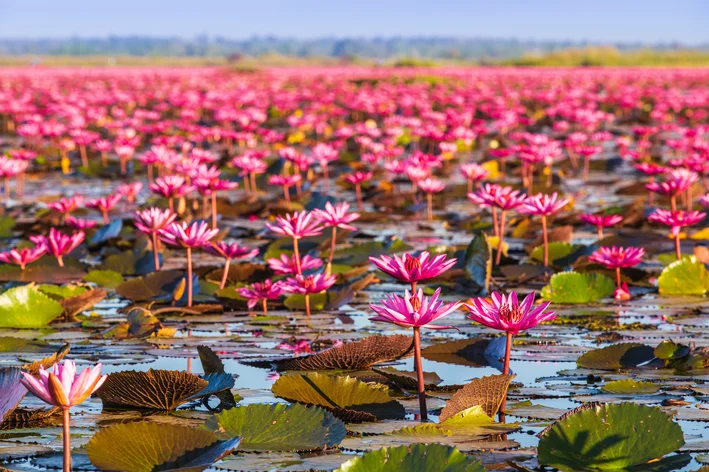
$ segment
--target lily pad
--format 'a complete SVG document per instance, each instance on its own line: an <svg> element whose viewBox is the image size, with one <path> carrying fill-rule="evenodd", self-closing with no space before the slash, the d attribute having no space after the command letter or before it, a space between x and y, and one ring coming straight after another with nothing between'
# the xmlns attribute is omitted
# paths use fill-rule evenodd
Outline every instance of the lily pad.
<svg viewBox="0 0 709 472"><path fill-rule="evenodd" d="M490 417L496 414L505 398L509 384L515 376L513 375L491 375L480 378L474 379L454 394L440 413L439 419L443 422L453 417L463 411L475 406L480 406L485 413Z"/></svg>
<svg viewBox="0 0 709 472"><path fill-rule="evenodd" d="M387 447L365 453L360 457L353 458L342 465L336 472L408 472L412 471L423 472L484 472L485 470L479 460L470 458L454 447L450 447L438 444L415 444L410 446Z"/></svg>
<svg viewBox="0 0 709 472"><path fill-rule="evenodd" d="M404 371L389 367L384 368L373 368L372 371L385 377L391 382L401 388L408 390L416 390L418 387L418 374L414 371ZM424 383L426 389L432 389L434 388L443 381L436 373L424 372Z"/></svg>
<svg viewBox="0 0 709 472"><path fill-rule="evenodd" d="M677 451L684 443L684 437L680 426L671 420L660 408L630 403L618 404L587 404L568 414L541 434L538 449L538 459L540 464L566 471L593 470L623 470L659 459L667 454Z"/></svg>
<svg viewBox="0 0 709 472"><path fill-rule="evenodd" d="M550 283L543 288L541 292L542 297L546 300L550 300L555 303L568 304L584 304L594 302L600 299L608 297L612 295L615 289L615 284L611 279L601 274L593 273L561 272L553 275L550 280Z"/></svg>
<svg viewBox="0 0 709 472"><path fill-rule="evenodd" d="M669 265L664 269L658 278L658 289L660 294L665 295L705 295L709 288L709 272L704 264L700 262L693 256L688 258L684 258Z"/></svg>
<svg viewBox="0 0 709 472"><path fill-rule="evenodd" d="M643 381L638 381L631 379L623 379L609 382L602 387L602 391L613 394L652 394L659 391L659 386L651 382Z"/></svg>
<svg viewBox="0 0 709 472"><path fill-rule="evenodd" d="M78 296L87 291L87 288L79 285L71 284L61 286L49 284L41 284L37 286L38 290L43 293L58 301L64 299Z"/></svg>
<svg viewBox="0 0 709 472"><path fill-rule="evenodd" d="M226 410L207 421L206 428L224 434L242 437L239 450L253 452L276 451L305 451L337 446L346 435L345 425L329 412L319 407L307 407L300 404L255 404L233 408Z"/></svg>
<svg viewBox="0 0 709 472"><path fill-rule="evenodd" d="M119 285L124 282L124 278L122 274L118 272L110 270L92 270L81 279L84 281L94 283L102 287L112 289L116 288Z"/></svg>
<svg viewBox="0 0 709 472"><path fill-rule="evenodd" d="M405 413L404 407L390 396L386 386L373 386L348 376L326 375L317 373L282 375L273 385L271 389L274 395L290 401L319 406L329 410L336 416L346 421L351 420L399 419L404 417Z"/></svg>
<svg viewBox="0 0 709 472"><path fill-rule="evenodd" d="M680 359L689 355L691 350L689 346L682 344L676 343L670 340L663 340L654 350L654 354L658 359L669 360Z"/></svg>
<svg viewBox="0 0 709 472"><path fill-rule="evenodd" d="M476 234L468 246L465 253L464 262L466 277L481 290L481 295L485 295L489 291L489 287L492 271L492 258L490 249L487 238L483 232Z"/></svg>
<svg viewBox="0 0 709 472"><path fill-rule="evenodd" d="M40 328L45 326L50 322L61 314L64 310L60 304L37 290L31 286L27 285L9 289L0 295L0 328Z"/></svg>
<svg viewBox="0 0 709 472"><path fill-rule="evenodd" d="M160 424L145 422L134 422L114 425L100 431L87 443L86 450L92 464L102 470L122 470L136 472L148 472L186 470L203 470L237 447L240 439L238 437L222 441L212 432L202 428L170 424Z"/></svg>
<svg viewBox="0 0 709 472"><path fill-rule="evenodd" d="M550 242L548 245L548 252L549 262L552 263L568 257L573 254L581 248L581 246L563 242L557 242ZM543 246L536 246L529 255L534 261L543 262L544 250Z"/></svg>
<svg viewBox="0 0 709 472"><path fill-rule="evenodd" d="M334 262L346 265L355 266L369 263L369 257L378 257L382 255L388 255L408 251L414 248L398 239L383 241L371 241L336 250L334 256Z"/></svg>
<svg viewBox="0 0 709 472"><path fill-rule="evenodd" d="M157 297L164 296L171 293L171 289L170 285L173 284L183 276L182 272L177 270L170 270L168 271L160 271L154 272L148 275L125 281L116 287L116 293L124 297L134 301L150 301Z"/></svg>
<svg viewBox="0 0 709 472"><path fill-rule="evenodd" d="M13 367L0 369L0 423L13 411L28 391L20 382L22 375L20 369Z"/></svg>
<svg viewBox="0 0 709 472"><path fill-rule="evenodd" d="M614 370L626 368L632 368L653 360L655 357L653 348L649 346L638 343L620 343L602 348L589 351L580 356L577 360L577 366L587 368L605 370Z"/></svg>
<svg viewBox="0 0 709 472"><path fill-rule="evenodd" d="M123 226L123 223L121 219L115 219L106 225L104 225L97 229L90 241L90 245L95 245L103 243L111 239L118 237L120 233Z"/></svg>

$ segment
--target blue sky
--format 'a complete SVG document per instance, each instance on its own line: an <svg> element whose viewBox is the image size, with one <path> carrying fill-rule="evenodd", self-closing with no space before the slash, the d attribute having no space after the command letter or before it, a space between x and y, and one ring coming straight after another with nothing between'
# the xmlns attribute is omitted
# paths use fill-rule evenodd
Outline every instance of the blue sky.
<svg viewBox="0 0 709 472"><path fill-rule="evenodd" d="M249 0L0 0L0 38L65 37L69 36L96 37L115 35L179 36L188 38L203 34L242 38L258 35L305 38L329 36L346 37L401 36L441 36L604 41L637 41L648 42L677 41L689 44L709 42L709 0L594 0L487 0L356 0Z"/></svg>

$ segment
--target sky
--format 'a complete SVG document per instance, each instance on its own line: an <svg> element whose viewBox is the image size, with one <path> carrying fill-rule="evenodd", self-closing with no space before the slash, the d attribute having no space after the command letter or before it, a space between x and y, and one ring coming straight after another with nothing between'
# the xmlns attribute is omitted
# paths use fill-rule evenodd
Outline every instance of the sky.
<svg viewBox="0 0 709 472"><path fill-rule="evenodd" d="M222 36L237 39L267 35L305 39L323 37L359 37L424 36L507 38L604 42L642 42L651 43L675 41L690 45L709 42L709 0L463 0L224 0L0 0L0 38L63 38L71 36L96 37L135 35L159 37L174 36L189 38L199 35Z"/></svg>

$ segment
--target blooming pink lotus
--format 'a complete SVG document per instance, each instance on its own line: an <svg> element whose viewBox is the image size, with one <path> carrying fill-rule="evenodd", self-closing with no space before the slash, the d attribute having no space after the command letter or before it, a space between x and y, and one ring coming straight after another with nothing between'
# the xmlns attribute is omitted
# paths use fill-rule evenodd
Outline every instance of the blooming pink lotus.
<svg viewBox="0 0 709 472"><path fill-rule="evenodd" d="M512 190L511 187L505 187L494 198L493 205L500 210L499 227L498 231L499 237L495 264L499 266L501 261L502 250L504 242L505 227L506 215L508 211L515 209L522 205L526 201L526 196L521 194L518 190Z"/></svg>
<svg viewBox="0 0 709 472"><path fill-rule="evenodd" d="M277 258L270 258L266 261L270 268L274 271L276 275L298 275L298 262L294 254L290 255L282 254ZM318 258L305 254L299 262L300 264L300 268L303 272L316 269L322 266L322 260Z"/></svg>
<svg viewBox="0 0 709 472"><path fill-rule="evenodd" d="M138 194L139 194L143 187L143 182L138 181L131 183L127 183L119 185L116 189L117 193L125 197L129 203L134 203Z"/></svg>
<svg viewBox="0 0 709 472"><path fill-rule="evenodd" d="M277 299L283 294L283 284L280 282L273 283L270 279L267 279L260 283L254 283L247 287L238 288L237 291L241 296L248 300L248 306L251 310L259 301L262 302L263 314L268 315L267 301Z"/></svg>
<svg viewBox="0 0 709 472"><path fill-rule="evenodd" d="M231 244L221 241L204 247L205 252L225 258L225 265L222 278L220 285L220 289L224 289L227 281L231 259L235 259L250 258L255 256L259 253L257 249L252 250L244 246L242 246L237 243L231 243Z"/></svg>
<svg viewBox="0 0 709 472"><path fill-rule="evenodd" d="M465 163L460 166L461 172L465 178L467 182L467 192L470 193L474 190L475 183L486 179L489 175L489 171L485 168L479 164L475 163Z"/></svg>
<svg viewBox="0 0 709 472"><path fill-rule="evenodd" d="M620 269L623 268L633 267L641 262L645 252L643 248L630 247L626 248L613 246L614 247L602 247L597 250L589 257L589 261L598 263L616 271L616 279L617 287L621 288L621 276Z"/></svg>
<svg viewBox="0 0 709 472"><path fill-rule="evenodd" d="M152 182L149 187L151 191L168 199L170 211L174 212L174 198L182 197L194 190L193 186L187 184L184 177L177 175L158 177L153 184Z"/></svg>
<svg viewBox="0 0 709 472"><path fill-rule="evenodd" d="M374 173L370 172L355 171L345 177L345 181L355 186L356 197L358 205L359 210L363 212L363 205L361 187L363 183L371 179Z"/></svg>
<svg viewBox="0 0 709 472"><path fill-rule="evenodd" d="M107 197L104 197L87 201L85 205L89 208L93 208L97 210L102 213L104 224L108 224L109 222L108 212L115 207L122 197L122 194L114 194Z"/></svg>
<svg viewBox="0 0 709 472"><path fill-rule="evenodd" d="M329 276L335 251L337 232L337 228L353 231L357 228L349 224L356 220L361 216L357 213L349 213L350 206L346 201L334 206L328 201L323 209L314 209L313 213L323 226L332 228L331 238L331 242L326 272Z"/></svg>
<svg viewBox="0 0 709 472"><path fill-rule="evenodd" d="M428 251L422 251L417 257L407 253L402 257L395 255L391 257L382 254L379 258L369 256L369 260L380 270L401 282L405 282L411 284L411 289L413 293L416 289L417 283L426 280L434 278L445 272L454 266L457 261L455 258L448 259L446 254L439 254L432 258Z"/></svg>
<svg viewBox="0 0 709 472"><path fill-rule="evenodd" d="M38 378L26 372L22 372L23 377L20 381L28 390L41 400L63 410L63 447L64 453L63 466L65 472L71 471L70 419L70 408L82 403L102 385L106 379L108 375L101 375L101 363L97 364L92 368L87 368L77 376L75 364L69 360L65 360L62 366L59 362L53 366L53 372L47 372L41 365Z"/></svg>
<svg viewBox="0 0 709 472"><path fill-rule="evenodd" d="M613 226L619 223L623 220L623 217L619 215L603 215L585 214L581 214L579 217L583 222L596 226L598 233L598 239L599 241L603 239L603 228Z"/></svg>
<svg viewBox="0 0 709 472"><path fill-rule="evenodd" d="M80 195L76 195L71 197L64 197L57 201L48 204L47 207L52 210L62 214L63 219L78 208L82 206L84 201L84 197Z"/></svg>
<svg viewBox="0 0 709 472"><path fill-rule="evenodd" d="M52 254L57 260L59 266L64 267L63 257L71 252L79 246L85 240L85 233L82 231L75 232L70 235L63 234L55 228L51 228L48 237L41 235L30 236L30 240L38 246L45 246L48 253Z"/></svg>
<svg viewBox="0 0 709 472"><path fill-rule="evenodd" d="M187 253L187 283L188 299L187 303L188 307L192 307L192 249L206 246L210 244L210 240L218 234L218 229L209 229L208 223L202 222L193 222L190 226L186 222L180 223L174 222L158 231L159 238L164 242L170 245L182 247L186 249Z"/></svg>
<svg viewBox="0 0 709 472"><path fill-rule="evenodd" d="M706 217L706 213L695 211L685 211L681 210L673 211L661 209L657 209L647 218L651 222L657 222L671 227L671 234L675 241L675 248L677 260L681 259L680 236L680 232L682 227L692 226L700 222Z"/></svg>
<svg viewBox="0 0 709 472"><path fill-rule="evenodd" d="M269 185L277 185L283 187L283 193L287 208L291 209L290 208L291 203L290 196L290 188L294 185L299 185L302 179L301 174L295 174L290 176L278 175L274 175L270 176L268 181Z"/></svg>
<svg viewBox="0 0 709 472"><path fill-rule="evenodd" d="M330 288L335 284L337 279L335 275L328 276L324 274L306 275L299 274L294 277L289 278L284 281L282 285L283 291L287 293L300 294L304 294L306 314L309 317L311 313L310 304L310 295L319 293Z"/></svg>
<svg viewBox="0 0 709 472"><path fill-rule="evenodd" d="M267 222L266 227L273 232L280 235L292 238L293 242L295 258L297 262L298 274L302 273L300 266L300 256L298 244L299 240L305 237L317 236L322 233L323 228L319 220L314 213L309 213L305 211L298 213L286 214L285 217L278 216L273 224Z"/></svg>
<svg viewBox="0 0 709 472"><path fill-rule="evenodd" d="M0 253L0 261L8 264L12 264L20 266L21 270L24 271L27 265L40 259L43 255L47 253L47 247L41 243L32 248L13 249Z"/></svg>
<svg viewBox="0 0 709 472"><path fill-rule="evenodd" d="M76 218L70 215L66 217L64 222L66 226L76 229L79 229L83 230L92 228L97 225L97 221L93 220L86 219Z"/></svg>
<svg viewBox="0 0 709 472"><path fill-rule="evenodd" d="M140 211L135 214L135 225L137 229L151 237L153 249L155 270L160 270L158 232L175 221L177 215L167 208L163 210L156 207L152 207L148 209Z"/></svg>
<svg viewBox="0 0 709 472"><path fill-rule="evenodd" d="M568 203L568 200L562 200L558 199L558 195L555 191L552 195L549 195L540 193L535 196L527 198L519 209L519 213L541 216L542 223L543 241L544 253L543 262L545 267L548 267L548 249L547 218L557 213Z"/></svg>
<svg viewBox="0 0 709 472"><path fill-rule="evenodd" d="M381 321L395 324L399 326L413 328L415 354L415 369L418 375L418 388L421 420L425 421L427 417L425 390L421 357L420 328L425 328L437 330L453 328L449 326L434 325L433 322L459 309L460 303L456 302L444 305L442 301L438 300L441 291L439 287L430 298L424 296L422 288L412 295L407 288L403 298L396 295L390 294L382 301L382 305L371 304L370 308L378 315L369 319L373 321Z"/></svg>

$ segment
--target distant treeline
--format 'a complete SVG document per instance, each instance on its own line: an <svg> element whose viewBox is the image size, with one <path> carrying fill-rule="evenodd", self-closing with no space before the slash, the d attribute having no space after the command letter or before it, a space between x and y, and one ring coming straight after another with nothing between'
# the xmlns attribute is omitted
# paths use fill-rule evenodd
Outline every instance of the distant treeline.
<svg viewBox="0 0 709 472"><path fill-rule="evenodd" d="M511 39L423 37L359 38L342 39L334 38L323 38L307 40L272 37L256 37L240 40L217 37L200 36L192 39L129 36L124 37L40 39L0 39L0 55L13 56L41 55L82 56L109 55L185 57L228 57L238 59L244 56L257 57L268 55L300 57L362 58L388 60L395 58L413 58L468 61L481 61L520 58L532 62L537 58L573 48L580 49L599 46L593 43L564 41L538 41ZM677 43L650 44L638 43L621 43L609 45L619 53L647 48L656 51L673 51L687 48ZM709 52L709 43L691 49Z"/></svg>

